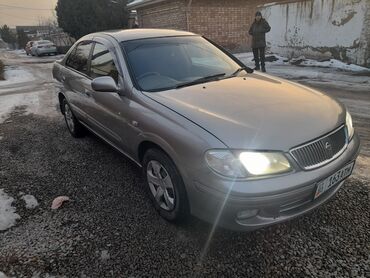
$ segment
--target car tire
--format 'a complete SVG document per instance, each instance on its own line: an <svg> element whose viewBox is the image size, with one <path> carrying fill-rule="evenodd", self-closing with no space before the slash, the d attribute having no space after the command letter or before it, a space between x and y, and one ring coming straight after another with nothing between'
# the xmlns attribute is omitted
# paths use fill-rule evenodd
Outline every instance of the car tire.
<svg viewBox="0 0 370 278"><path fill-rule="evenodd" d="M148 150L145 154L143 160L143 174L147 191L156 209L162 217L168 221L175 222L183 222L189 218L189 205L186 190L181 176L174 163L168 155L161 150L153 148ZM162 196L158 197L160 194L156 196L155 192L157 192L161 189ZM162 185L159 185L159 181L158 174L162 179ZM160 167L159 172L154 170L159 167Z"/></svg>
<svg viewBox="0 0 370 278"><path fill-rule="evenodd" d="M84 137L86 134L86 130L84 126L80 123L73 113L69 104L67 100L65 99L64 98L62 105L64 118L68 129L71 135L76 138Z"/></svg>

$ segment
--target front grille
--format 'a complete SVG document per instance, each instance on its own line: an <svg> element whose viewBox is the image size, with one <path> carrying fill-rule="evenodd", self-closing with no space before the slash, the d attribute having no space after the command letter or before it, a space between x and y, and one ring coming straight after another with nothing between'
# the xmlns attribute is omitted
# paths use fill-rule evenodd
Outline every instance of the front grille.
<svg viewBox="0 0 370 278"><path fill-rule="evenodd" d="M290 151L291 154L301 167L307 170L313 169L321 166L333 160L341 154L345 149L347 145L347 134L344 125L325 136L316 140L295 148Z"/></svg>

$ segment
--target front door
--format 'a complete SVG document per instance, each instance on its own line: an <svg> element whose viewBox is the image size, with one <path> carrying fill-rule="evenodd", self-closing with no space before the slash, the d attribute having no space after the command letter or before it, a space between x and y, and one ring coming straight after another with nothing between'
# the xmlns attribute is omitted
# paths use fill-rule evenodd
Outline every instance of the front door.
<svg viewBox="0 0 370 278"><path fill-rule="evenodd" d="M129 107L130 99L115 92L101 92L91 91L90 96L94 105L92 110L89 110L90 117L94 119L95 123L103 133L102 135L113 144L126 153L127 147L126 131L127 129L127 115ZM110 42L100 39L100 41L95 43L91 56L90 69L90 75L92 79L104 76L109 76L113 78L119 87L122 80L122 73L118 66L118 61L113 51L113 47Z"/></svg>

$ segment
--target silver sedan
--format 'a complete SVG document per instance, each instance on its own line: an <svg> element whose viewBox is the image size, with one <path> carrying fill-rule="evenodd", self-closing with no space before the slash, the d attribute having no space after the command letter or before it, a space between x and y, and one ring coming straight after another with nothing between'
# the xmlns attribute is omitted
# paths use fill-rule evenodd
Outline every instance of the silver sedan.
<svg viewBox="0 0 370 278"><path fill-rule="evenodd" d="M50 55L51 54L57 55L58 53L56 45L52 42L47 40L39 40L41 41L37 41L33 42L31 49L31 55L34 56Z"/></svg>
<svg viewBox="0 0 370 278"><path fill-rule="evenodd" d="M195 34L181 31L137 29L121 31L96 33L83 37L72 47L63 60L55 62L53 74L57 81L60 106L70 133L75 137L82 137L88 129L142 167L148 193L160 215L170 221L179 221L193 215L213 224L236 230L252 230L297 217L325 203L339 190L346 178L350 176L359 150L359 139L354 130L350 114L341 103L313 89L262 73L254 72L225 50L207 39Z"/></svg>

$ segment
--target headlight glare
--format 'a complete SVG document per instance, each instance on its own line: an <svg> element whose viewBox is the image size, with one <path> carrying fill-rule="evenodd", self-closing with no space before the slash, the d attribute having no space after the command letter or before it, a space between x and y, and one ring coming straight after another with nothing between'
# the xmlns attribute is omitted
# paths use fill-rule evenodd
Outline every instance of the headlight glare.
<svg viewBox="0 0 370 278"><path fill-rule="evenodd" d="M242 152L239 156L240 161L251 175L257 176L278 174L290 171L291 167L289 162L285 156L281 153L275 152Z"/></svg>
<svg viewBox="0 0 370 278"><path fill-rule="evenodd" d="M206 161L210 168L221 175L233 178L246 178L247 174L240 162L230 151L226 150L211 150L206 153L205 157Z"/></svg>
<svg viewBox="0 0 370 278"><path fill-rule="evenodd" d="M351 139L354 134L354 129L353 125L352 118L349 112L347 110L346 115L346 125L349 139Z"/></svg>

